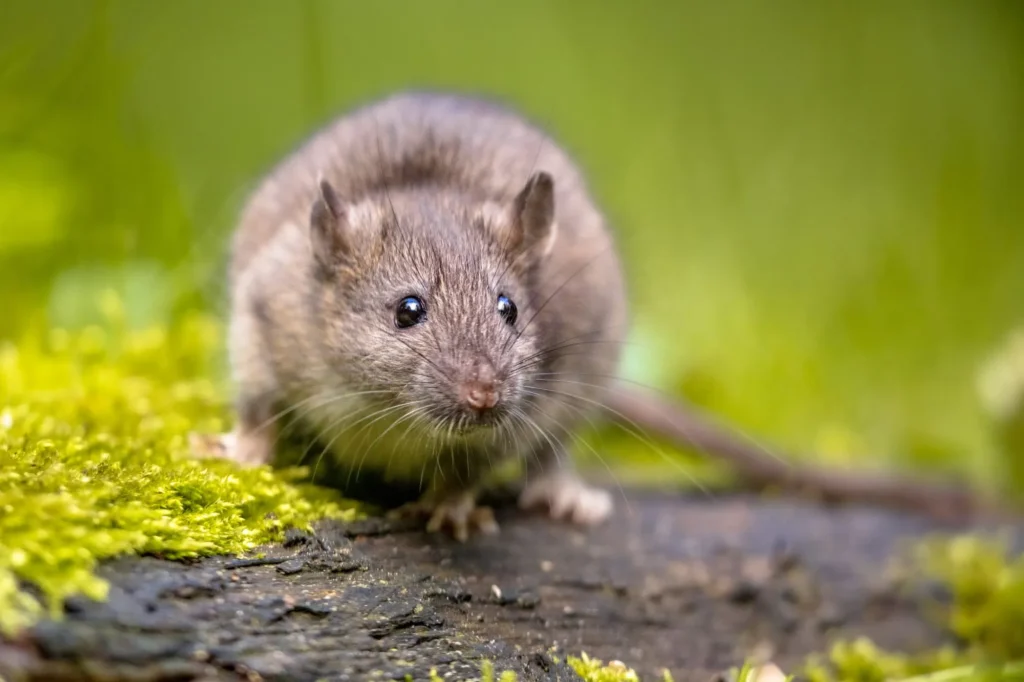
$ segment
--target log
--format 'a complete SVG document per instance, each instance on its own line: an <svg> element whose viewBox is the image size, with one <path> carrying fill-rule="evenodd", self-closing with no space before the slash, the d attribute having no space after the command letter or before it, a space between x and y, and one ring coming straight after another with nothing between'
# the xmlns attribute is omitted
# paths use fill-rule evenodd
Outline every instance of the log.
<svg viewBox="0 0 1024 682"><path fill-rule="evenodd" d="M432 668L446 680L479 679L485 659L498 671L514 670L520 680L577 680L565 660L566 653L623 661L646 679L659 679L666 667L678 682L709 679L759 652L787 671L840 637L868 636L881 646L911 652L946 644L951 637L925 613L941 593L923 582L910 590L882 570L904 544L929 532L963 530L911 512L858 506L830 508L804 501L736 495L682 497L678 495L633 491L618 499L614 519L586 532L522 513L496 499L501 534L459 543L408 524L374 518L349 524L319 523L313 533L290 531L284 541L249 557L214 557L187 563L144 557L115 559L100 568L112 587L106 602L70 598L64 619L40 623L15 640L0 643L0 676L8 682L35 680L305 680L428 679Z"/></svg>

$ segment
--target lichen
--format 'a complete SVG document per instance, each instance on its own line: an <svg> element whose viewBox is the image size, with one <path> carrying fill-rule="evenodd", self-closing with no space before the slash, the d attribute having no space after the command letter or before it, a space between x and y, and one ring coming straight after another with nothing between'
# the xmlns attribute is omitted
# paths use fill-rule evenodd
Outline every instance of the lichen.
<svg viewBox="0 0 1024 682"><path fill-rule="evenodd" d="M100 560L126 554L151 554L171 558L241 552L281 537L286 526L306 527L321 517L353 517L359 510L330 491L303 484L304 470L242 469L226 461L192 459L187 447L190 432L220 432L231 424L224 386L217 382L221 332L218 322L201 314L186 315L171 329L126 330L120 323L118 300L109 298L104 302L109 324L72 333L58 330L0 346L0 632L11 634L47 615L59 619L64 598L77 593L102 600L108 585L93 572Z"/></svg>

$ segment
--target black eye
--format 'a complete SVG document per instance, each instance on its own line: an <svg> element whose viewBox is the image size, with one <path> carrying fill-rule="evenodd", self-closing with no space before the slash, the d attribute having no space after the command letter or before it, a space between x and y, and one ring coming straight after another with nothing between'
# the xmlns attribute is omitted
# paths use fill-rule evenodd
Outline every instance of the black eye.
<svg viewBox="0 0 1024 682"><path fill-rule="evenodd" d="M397 305L395 319L396 325L400 328L406 328L411 327L420 323L426 318L426 310L421 300L415 297L406 297Z"/></svg>
<svg viewBox="0 0 1024 682"><path fill-rule="evenodd" d="M517 318L517 309L514 303L505 295L499 295L497 301L497 309L499 313L506 321L510 325L514 325Z"/></svg>

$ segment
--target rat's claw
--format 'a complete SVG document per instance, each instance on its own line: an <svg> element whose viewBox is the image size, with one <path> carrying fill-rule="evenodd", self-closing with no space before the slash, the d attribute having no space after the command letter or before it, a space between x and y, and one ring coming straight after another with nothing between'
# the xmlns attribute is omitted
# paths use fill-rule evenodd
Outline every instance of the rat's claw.
<svg viewBox="0 0 1024 682"><path fill-rule="evenodd" d="M226 459L234 459L238 450L237 445L237 437L234 432L215 434L206 434L193 432L188 435L190 452L193 456L203 459L211 458Z"/></svg>
<svg viewBox="0 0 1024 682"><path fill-rule="evenodd" d="M205 434L193 433L189 434L190 452L196 457L202 459L227 459L244 466L256 466L269 463L273 455L272 442L267 436L254 432L240 432L236 430L228 433L216 434Z"/></svg>
<svg viewBox="0 0 1024 682"><path fill-rule="evenodd" d="M498 532L499 528L489 507L477 506L472 496L468 495L461 496L440 502L433 510L427 526L428 532L440 532L446 524L451 527L453 537L460 542L468 540L470 530L474 529L484 534L492 535Z"/></svg>
<svg viewBox="0 0 1024 682"><path fill-rule="evenodd" d="M520 495L519 506L523 509L532 509L540 507L547 507L551 517L555 519L567 519L578 525L595 525L607 519L613 508L611 495L606 491L589 486L572 473L558 472L529 482Z"/></svg>
<svg viewBox="0 0 1024 682"><path fill-rule="evenodd" d="M470 493L461 493L434 503L424 500L418 501L396 510L395 515L407 517L429 515L426 527L427 532L440 532L446 527L450 527L453 537L460 542L468 540L470 532L474 530L487 535L493 535L499 533L499 527L490 508L485 506L477 506L474 496Z"/></svg>

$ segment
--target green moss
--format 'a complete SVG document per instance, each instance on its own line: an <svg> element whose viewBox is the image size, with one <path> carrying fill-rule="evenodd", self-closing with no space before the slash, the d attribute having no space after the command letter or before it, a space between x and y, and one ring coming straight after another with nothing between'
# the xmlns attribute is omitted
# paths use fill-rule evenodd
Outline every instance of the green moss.
<svg viewBox="0 0 1024 682"><path fill-rule="evenodd" d="M188 316L172 330L125 331L121 327L117 300L104 302L110 326L73 333L54 331L45 338L30 336L19 343L0 346L0 630L9 634L47 614L59 618L63 598L78 593L103 599L108 585L93 573L98 561L123 554L144 553L176 558L244 551L280 537L287 526L307 527L318 517L353 517L355 508L329 491L298 483L305 472L297 469L275 472L265 468L244 470L224 460L197 461L188 457L188 437L191 432L220 432L230 425L225 391L214 382L221 330L215 321L200 315Z"/></svg>
<svg viewBox="0 0 1024 682"><path fill-rule="evenodd" d="M989 539L967 535L946 539L935 539L924 542L918 548L916 564L927 574L949 587L952 600L938 615L962 646L944 648L915 656L883 651L866 639L836 643L826 658L814 657L806 667L805 674L813 682L867 682L895 680L935 681L1024 679L1024 556L1011 557L1004 543Z"/></svg>
<svg viewBox="0 0 1024 682"><path fill-rule="evenodd" d="M190 459L187 447L190 432L221 432L229 427L230 411L223 386L218 385L221 327L203 315L187 316L171 330L125 331L116 299L104 302L109 325L73 333L57 331L0 347L0 630L9 634L45 615L59 617L62 599L75 593L103 599L107 586L94 572L97 562L116 555L147 553L173 558L240 552L279 538L287 526L307 527L318 517L354 517L358 509L330 491L301 483L305 470L241 469L226 461ZM928 573L950 587L953 602L939 615L963 645L912 656L880 650L866 639L837 643L827 655L810 661L802 673L815 682L903 680L949 680L1024 677L1024 557L1012 558L1001 543L966 536L923 543L916 558ZM583 654L566 660L586 682L626 682L639 679L635 672L616 660L606 664ZM485 661L480 679L494 681L494 667ZM505 671L497 680L511 682L515 675ZM738 670L737 679L749 677L749 667Z"/></svg>
<svg viewBox="0 0 1024 682"><path fill-rule="evenodd" d="M605 665L601 660L590 658L584 651L579 657L567 656L567 662L585 682L639 682L639 678L634 671L618 661L612 661ZM666 677L666 682L671 678Z"/></svg>
<svg viewBox="0 0 1024 682"><path fill-rule="evenodd" d="M940 682L1024 680L1024 555L1012 556L1003 541L963 534L952 538L934 538L916 545L912 565L915 573L922 573L946 586L951 596L947 606L935 604L937 620L945 626L960 644L912 655L882 650L866 638L837 642L827 654L811 657L799 672L799 676L812 682ZM585 682L638 682L635 671L616 661L606 664L583 653L580 657L567 656L567 661ZM745 663L730 677L738 682L756 679L757 668ZM664 672L663 682L671 682L670 673Z"/></svg>
<svg viewBox="0 0 1024 682"><path fill-rule="evenodd" d="M589 657L586 653L582 653L580 657L568 656L566 661L585 682L640 682L640 678L635 671L619 661L612 661L606 664L599 660ZM737 682L757 682L759 673L762 669L746 662L742 667L732 670L731 678ZM667 669L662 672L661 682L673 682L673 677ZM785 676L785 682L791 680L793 676Z"/></svg>
<svg viewBox="0 0 1024 682"><path fill-rule="evenodd" d="M494 667L492 662L486 659L482 662L481 669L481 675L480 682L516 682L517 676L514 671L507 670L502 672L496 681L494 673Z"/></svg>

